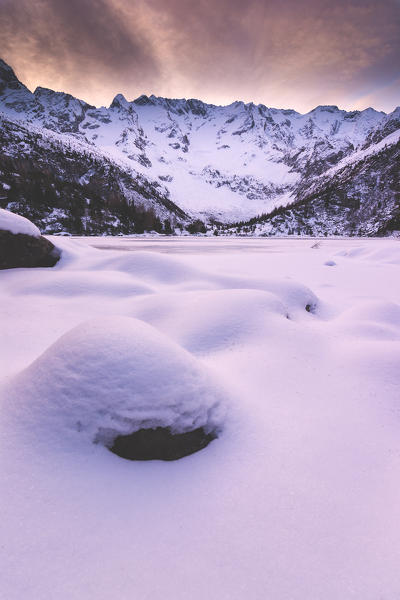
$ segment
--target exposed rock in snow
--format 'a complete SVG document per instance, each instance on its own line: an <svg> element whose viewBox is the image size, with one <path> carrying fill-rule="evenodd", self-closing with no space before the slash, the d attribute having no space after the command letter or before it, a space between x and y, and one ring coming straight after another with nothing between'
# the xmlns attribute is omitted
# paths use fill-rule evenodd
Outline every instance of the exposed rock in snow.
<svg viewBox="0 0 400 600"><path fill-rule="evenodd" d="M123 316L85 322L63 336L12 382L7 394L19 420L25 422L32 433L54 445L84 442L103 444L124 457L141 459L162 458L169 460L189 454L204 447L221 432L225 414L223 391L191 355L150 326L140 321ZM136 437L126 438L139 431ZM176 439L175 434L186 434Z"/></svg>
<svg viewBox="0 0 400 600"><path fill-rule="evenodd" d="M40 232L36 226L27 219L5 210L0 209L0 269L6 269L22 267L51 267L56 264L60 257L60 253L50 241L40 235Z"/></svg>
<svg viewBox="0 0 400 600"><path fill-rule="evenodd" d="M60 253L54 245L50 241L43 237L38 238L24 234L13 234L8 231L4 231L0 230L0 269L5 269L29 267L53 267L58 261L60 257Z"/></svg>
<svg viewBox="0 0 400 600"><path fill-rule="evenodd" d="M170 428L158 427L153 429L145 428L139 430L131 434L118 436L114 439L110 450L119 456L131 460L176 460L194 453L204 448L217 437L216 432L212 431L207 434L203 426L198 428L184 433L173 433Z"/></svg>

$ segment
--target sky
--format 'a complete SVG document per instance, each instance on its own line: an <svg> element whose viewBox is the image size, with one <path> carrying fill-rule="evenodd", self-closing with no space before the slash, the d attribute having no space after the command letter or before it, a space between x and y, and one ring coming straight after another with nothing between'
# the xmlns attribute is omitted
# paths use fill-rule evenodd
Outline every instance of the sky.
<svg viewBox="0 0 400 600"><path fill-rule="evenodd" d="M4 0L0 0L0 56L13 67L20 80L32 90L39 86L70 93L96 106L109 105L115 95L122 92L129 101L143 94L179 98L197 98L213 104L227 104L239 100L307 112L319 104L333 104L348 110L371 107L389 112L400 104L400 0Z"/></svg>

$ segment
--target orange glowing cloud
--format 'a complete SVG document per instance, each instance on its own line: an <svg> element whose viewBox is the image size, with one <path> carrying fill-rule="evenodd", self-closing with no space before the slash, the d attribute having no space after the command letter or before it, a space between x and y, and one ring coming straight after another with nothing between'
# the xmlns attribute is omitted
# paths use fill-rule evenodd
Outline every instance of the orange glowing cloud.
<svg viewBox="0 0 400 600"><path fill-rule="evenodd" d="M209 102L223 104L239 99L273 106L293 108L305 112L319 104L337 104L346 109L363 108L369 105L388 111L400 103L398 68L400 56L400 6L398 0L287 0L279 3L271 0L99 0L21 0L17 3L9 0L0 3L2 57L13 66L21 80L32 89L39 85L69 92L96 105L108 104L116 93L121 92L130 100L144 93L173 97L196 97Z"/></svg>

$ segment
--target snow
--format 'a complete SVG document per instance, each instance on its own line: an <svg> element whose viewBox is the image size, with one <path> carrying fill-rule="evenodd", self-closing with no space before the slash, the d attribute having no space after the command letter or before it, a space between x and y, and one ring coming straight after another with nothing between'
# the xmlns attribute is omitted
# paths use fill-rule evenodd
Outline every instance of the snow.
<svg viewBox="0 0 400 600"><path fill-rule="evenodd" d="M357 245L351 249L337 252L339 256L344 256L348 258L358 258L375 261L383 263L390 263L400 265L400 244L396 241L389 241L382 247L377 247L365 245Z"/></svg>
<svg viewBox="0 0 400 600"><path fill-rule="evenodd" d="M194 357L144 322L125 317L110 317L84 322L65 334L45 351L30 367L15 377L5 391L10 412L18 423L22 422L27 434L45 438L54 450L58 442L67 440L74 452L81 443L111 442L119 435L126 435L144 428L168 427L175 433L183 433L201 427L208 433L219 431L222 427L225 410L222 393L204 368L198 365Z"/></svg>
<svg viewBox="0 0 400 600"><path fill-rule="evenodd" d="M39 229L30 221L26 218L12 212L4 209L0 209L0 230L8 231L14 234L23 234L32 236L37 237L41 236Z"/></svg>
<svg viewBox="0 0 400 600"><path fill-rule="evenodd" d="M343 168L367 157L398 141L399 131L386 136L381 142L365 149L370 136L398 117L398 109L388 115L371 109L347 112L334 106L320 106L306 114L237 102L227 106L213 106L194 100L174 100L152 97L130 102L118 93L109 107L96 108L66 94L38 87L34 95L15 78L12 86L6 85L0 97L0 109L5 116L41 134L44 140L57 141L63 145L104 160L110 160L133 176L138 173L156 183L163 181L163 189L170 199L190 216L207 220L212 217L220 222L229 223L246 220L292 202L306 167L310 168L318 157L318 162L325 162L326 172L316 177L314 185ZM332 157L341 155L342 160L330 168ZM91 176L89 171L79 178L82 184ZM5 65L8 75L13 71Z"/></svg>
<svg viewBox="0 0 400 600"><path fill-rule="evenodd" d="M356 163L363 160L369 156L380 152L387 146L398 143L400 136L400 129L386 136L386 137L379 142L370 146L364 150L358 150L352 153L350 156L346 157L340 161L333 167L325 171L320 177L321 178L328 176L331 176L345 167Z"/></svg>
<svg viewBox="0 0 400 600"><path fill-rule="evenodd" d="M2 366L0 402L0 485L2 501L0 574L2 594L9 600L24 598L65 600L124 598L229 599L318 600L396 598L400 596L400 494L399 490L400 446L398 401L400 345L400 290L398 240L322 239L317 248L311 239L171 238L94 238L76 239L56 237L63 256L54 269L11 270L0 272L0 358ZM108 433L140 427L144 422L173 424L185 430L193 420L220 426L220 435L206 449L175 462L130 462L111 453L102 445Z"/></svg>

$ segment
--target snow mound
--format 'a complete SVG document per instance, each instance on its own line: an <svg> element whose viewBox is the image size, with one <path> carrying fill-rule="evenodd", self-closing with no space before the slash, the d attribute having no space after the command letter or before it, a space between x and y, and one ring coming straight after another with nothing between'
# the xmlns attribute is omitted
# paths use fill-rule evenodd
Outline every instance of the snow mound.
<svg viewBox="0 0 400 600"><path fill-rule="evenodd" d="M319 299L308 287L301 283L289 279L268 279L260 280L249 278L238 279L234 278L230 279L226 278L223 281L226 288L231 289L246 289L261 290L272 294L278 298L285 307L285 310L291 318L294 314L298 315L304 313L304 310L313 313L317 311L319 304Z"/></svg>
<svg viewBox="0 0 400 600"><path fill-rule="evenodd" d="M356 305L344 313L344 317L353 322L359 320L368 321L395 326L400 328L400 305L394 302L378 300L374 300L372 301L365 301Z"/></svg>
<svg viewBox="0 0 400 600"><path fill-rule="evenodd" d="M120 298L153 293L152 288L139 282L122 272L112 271L101 272L91 271L63 271L61 270L48 277L46 273L36 276L34 280L20 282L13 286L13 292L20 294L32 294L66 298L80 296L88 295L96 297L103 296Z"/></svg>
<svg viewBox="0 0 400 600"><path fill-rule="evenodd" d="M304 310L310 313L316 313L319 305L319 300L315 293L306 286L296 281L284 280L275 279L277 280L268 280L262 288L277 296L284 304L288 312L290 317L292 317L294 313L300 314L304 313Z"/></svg>
<svg viewBox="0 0 400 600"><path fill-rule="evenodd" d="M101 269L122 271L136 276L147 281L156 282L163 284L172 284L183 283L188 280L199 277L203 278L204 274L200 273L194 268L184 265L180 261L165 255L147 251L134 251L136 252L116 253L111 257L97 263L96 268Z"/></svg>
<svg viewBox="0 0 400 600"><path fill-rule="evenodd" d="M400 265L400 243L397 241L392 241L382 244L378 249L375 247L365 246L361 246L347 250L344 250L337 253L338 256L344 256L348 258L359 258L379 262Z"/></svg>
<svg viewBox="0 0 400 600"><path fill-rule="evenodd" d="M400 305L393 302L375 300L360 303L342 313L339 320L339 324L347 335L351 335L359 339L367 338L377 340L391 340L398 341L400 338Z"/></svg>
<svg viewBox="0 0 400 600"><path fill-rule="evenodd" d="M24 371L16 376L8 386L5 396L12 415L19 422L26 425L26 429L55 446L66 442L68 450L82 443L98 442L109 447L118 436L126 436L143 429L167 428L174 434L181 434L202 428L206 434L213 433L215 438L222 429L225 413L224 393L194 357L152 327L138 320L124 317L110 317L105 319L91 320L79 325L61 337Z"/></svg>
<svg viewBox="0 0 400 600"><path fill-rule="evenodd" d="M63 237L54 235L50 235L45 237L50 240L58 249L61 253L61 257L57 268L76 268L77 265L83 265L82 268L88 265L92 266L93 260L97 254L97 250L93 248L83 241L82 240L69 237Z"/></svg>
<svg viewBox="0 0 400 600"><path fill-rule="evenodd" d="M23 234L35 237L41 237L41 234L38 228L30 221L26 218L12 212L4 209L0 209L0 230L8 231L14 234Z"/></svg>
<svg viewBox="0 0 400 600"><path fill-rule="evenodd" d="M191 352L196 353L219 351L263 337L267 336L272 326L281 327L287 322L287 311L280 298L273 294L262 290L242 289L219 290L187 292L183 294L169 293L139 299L134 307L133 315L153 325L174 339L181 345Z"/></svg>

